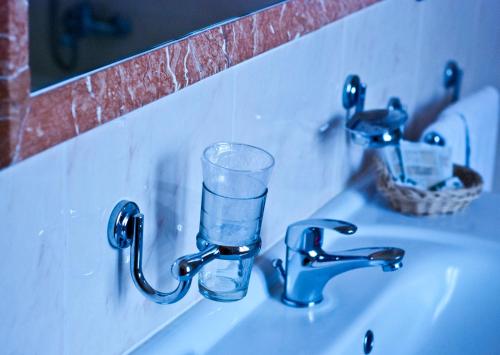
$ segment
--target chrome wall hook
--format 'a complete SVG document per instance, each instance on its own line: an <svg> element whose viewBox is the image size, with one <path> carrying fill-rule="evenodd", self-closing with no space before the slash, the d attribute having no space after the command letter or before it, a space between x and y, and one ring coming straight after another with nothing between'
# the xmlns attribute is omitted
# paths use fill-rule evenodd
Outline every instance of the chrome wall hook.
<svg viewBox="0 0 500 355"><path fill-rule="evenodd" d="M137 204L131 201L122 200L116 205L110 216L107 234L110 245L116 249L125 249L130 247L130 271L133 282L139 291L147 298L159 304L170 304L178 301L185 296L191 286L192 278L200 271L203 266L216 259L237 260L253 257L260 251L261 243L260 238L251 245L239 246L224 246L212 244L198 236L197 245L200 250L198 253L187 255L179 258L171 265L171 275L179 281L177 286L172 292L161 292L152 287L145 278L142 267L144 218Z"/></svg>
<svg viewBox="0 0 500 355"><path fill-rule="evenodd" d="M358 75L348 75L345 81L343 89L342 103L347 112L346 117L348 120L350 113L350 109L355 107L355 113L362 112L364 108L365 99L367 86L363 83Z"/></svg>
<svg viewBox="0 0 500 355"><path fill-rule="evenodd" d="M460 96L461 86L463 76L463 71L454 60L449 60L446 64L443 77L443 82L445 89L452 89L452 95L451 102L457 102ZM470 135L467 121L463 114L458 114L464 125L465 135L465 160L464 165L468 167L470 166ZM446 139L439 133L432 131L426 134L423 138L423 141L428 144L442 146L446 146L447 144Z"/></svg>
<svg viewBox="0 0 500 355"><path fill-rule="evenodd" d="M387 109L390 110L397 110L406 112L406 111L399 97L391 97L388 102Z"/></svg>
<svg viewBox="0 0 500 355"><path fill-rule="evenodd" d="M452 89L452 96L451 101L455 102L459 99L461 87L461 83L463 74L456 61L450 59L446 64L444 69L443 76L443 85L446 90ZM446 140L443 136L436 132L428 132L423 138L424 142L431 145L446 146Z"/></svg>
<svg viewBox="0 0 500 355"><path fill-rule="evenodd" d="M446 63L443 75L443 82L445 89L452 89L452 102L456 102L459 98L460 95L463 72L456 61L451 60Z"/></svg>

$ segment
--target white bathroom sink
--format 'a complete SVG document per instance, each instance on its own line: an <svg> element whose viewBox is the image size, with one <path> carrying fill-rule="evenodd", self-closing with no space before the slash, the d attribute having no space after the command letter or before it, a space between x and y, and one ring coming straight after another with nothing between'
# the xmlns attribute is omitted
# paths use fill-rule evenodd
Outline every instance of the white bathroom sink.
<svg viewBox="0 0 500 355"><path fill-rule="evenodd" d="M389 246L403 248L406 252L403 268L395 272L383 273L380 268L357 269L340 275L331 280L324 289L324 302L309 309L290 308L280 302L281 281L271 266L271 259L284 256L285 246L282 241L261 256L255 268L248 296L240 302L226 304L203 300L139 347L133 350L135 354L363 354L363 340L368 329L374 333L373 354L500 354L497 326L500 319L500 228L500 195L485 194L466 211L452 216L419 218L403 216L386 209L381 201L351 190L336 198L316 213L315 217L345 219L358 225L359 231L354 236L343 236L330 232L325 233L325 250L329 251L374 246Z"/></svg>

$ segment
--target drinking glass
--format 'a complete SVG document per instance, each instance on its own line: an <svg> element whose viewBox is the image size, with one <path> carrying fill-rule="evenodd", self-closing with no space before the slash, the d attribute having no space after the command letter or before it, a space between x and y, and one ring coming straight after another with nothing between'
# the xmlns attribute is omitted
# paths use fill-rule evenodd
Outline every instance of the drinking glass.
<svg viewBox="0 0 500 355"><path fill-rule="evenodd" d="M260 242L260 232L267 191L267 186L274 162L272 155L262 149L249 145L237 143L216 143L206 148L202 156L203 182L202 203L200 217L200 229L197 237L199 246L208 243L223 246L252 246ZM199 290L207 298L219 301L235 301L244 297L247 293L250 275L253 264L254 256L241 259L233 260L217 259L204 266L199 274Z"/></svg>

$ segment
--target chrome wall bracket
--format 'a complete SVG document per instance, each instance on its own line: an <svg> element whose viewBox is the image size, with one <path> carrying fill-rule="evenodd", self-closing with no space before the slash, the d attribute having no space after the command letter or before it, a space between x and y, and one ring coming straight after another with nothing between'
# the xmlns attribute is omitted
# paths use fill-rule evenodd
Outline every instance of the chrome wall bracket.
<svg viewBox="0 0 500 355"><path fill-rule="evenodd" d="M443 84L445 89L452 89L451 98L451 103L455 102L459 100L461 89L461 85L463 77L463 71L455 60L451 60L446 63L443 75ZM470 141L470 135L467 121L463 114L459 114L460 117L464 124L465 136L465 158L464 165L468 167L470 166L470 156L471 152ZM426 134L423 138L423 141L428 144L442 146L446 146L447 143L445 138L437 132L431 131Z"/></svg>
<svg viewBox="0 0 500 355"><path fill-rule="evenodd" d="M355 109L355 113L362 112L364 108L365 99L367 86L363 83L358 75L348 75L344 83L342 101L343 106L346 111L346 117L348 120L350 113L350 109L354 107Z"/></svg>
<svg viewBox="0 0 500 355"><path fill-rule="evenodd" d="M397 110L406 112L406 111L399 97L391 97L388 102L387 109L390 110Z"/></svg>
<svg viewBox="0 0 500 355"><path fill-rule="evenodd" d="M463 72L456 61L451 60L446 63L443 75L443 84L446 89L452 89L452 102L457 102L460 96L461 86Z"/></svg>
<svg viewBox="0 0 500 355"><path fill-rule="evenodd" d="M152 287L145 278L142 267L144 218L137 204L131 201L122 200L118 203L113 210L109 218L107 235L110 245L116 249L125 249L130 247L130 271L133 282L139 291L147 298L159 304L170 304L179 301L188 291L191 285L192 279L201 269L206 264L216 259L236 260L254 257L260 251L261 245L260 238L251 245L237 246L225 246L212 244L198 236L197 245L200 250L198 253L187 255L179 258L172 264L171 269L172 276L178 280L178 286L171 292L161 292Z"/></svg>

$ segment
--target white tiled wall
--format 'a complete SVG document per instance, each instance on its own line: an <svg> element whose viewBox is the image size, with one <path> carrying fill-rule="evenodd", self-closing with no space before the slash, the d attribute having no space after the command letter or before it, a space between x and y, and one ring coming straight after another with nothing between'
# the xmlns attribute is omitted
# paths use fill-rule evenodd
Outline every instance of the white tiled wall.
<svg viewBox="0 0 500 355"><path fill-rule="evenodd" d="M195 286L177 305L160 306L145 300L133 286L128 273L128 255L111 250L106 238L107 219L116 202L123 198L135 200L145 214L145 274L157 288L167 289L172 286L168 265L178 256L194 251L199 213L201 186L200 154L205 146L218 140L236 140L260 146L270 151L277 159L271 184L262 235L265 249L281 237L287 224L305 217L344 188L361 151L356 147L348 147L340 124L344 114L340 104L340 93L346 74L357 72L368 85L367 108L384 106L390 96L399 95L412 113L442 98L441 77L444 62L453 57L465 68L464 95L486 84L500 85L498 66L499 31L494 12L499 6L496 1L450 0L387 0L313 33L212 77L0 172L0 186L2 226L0 269L4 270L0 279L0 340L3 354L112 354L124 351L185 310L200 298ZM318 128L329 121L332 128L321 134Z"/></svg>

